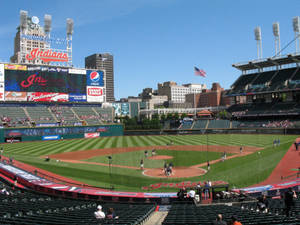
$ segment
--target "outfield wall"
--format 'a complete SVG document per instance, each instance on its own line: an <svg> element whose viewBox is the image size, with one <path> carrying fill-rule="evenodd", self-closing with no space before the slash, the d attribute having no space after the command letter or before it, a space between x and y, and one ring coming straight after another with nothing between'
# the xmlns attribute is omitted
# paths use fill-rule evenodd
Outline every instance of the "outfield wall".
<svg viewBox="0 0 300 225"><path fill-rule="evenodd" d="M275 134L282 135L287 134L291 135L296 134L300 134L300 129L298 128L288 128L290 129L284 128L245 128L241 129L236 128L228 129L230 128L224 129L219 129L216 128L212 129L195 129L181 130L177 129L167 130L126 130L124 131L124 135L128 136L139 135L186 135L190 134L194 135L199 134Z"/></svg>
<svg viewBox="0 0 300 225"><path fill-rule="evenodd" d="M6 128L0 129L0 142L12 142L30 141L53 140L67 139L82 138L90 138L112 136L123 136L123 126L118 124L119 125L108 125L86 126L77 126L55 127L48 127L26 128Z"/></svg>

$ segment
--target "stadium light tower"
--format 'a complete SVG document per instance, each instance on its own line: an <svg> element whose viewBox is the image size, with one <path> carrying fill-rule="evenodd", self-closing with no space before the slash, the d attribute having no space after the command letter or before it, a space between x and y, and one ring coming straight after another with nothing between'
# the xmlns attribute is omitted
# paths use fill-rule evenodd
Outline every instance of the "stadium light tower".
<svg viewBox="0 0 300 225"><path fill-rule="evenodd" d="M255 39L257 42L257 55L258 59L261 59L262 57L262 42L261 33L261 29L260 27L256 27L254 30Z"/></svg>
<svg viewBox="0 0 300 225"><path fill-rule="evenodd" d="M74 23L73 19L67 18L67 30L66 28L67 36L67 52L69 60L68 61L68 66L72 66L72 38Z"/></svg>
<svg viewBox="0 0 300 225"><path fill-rule="evenodd" d="M299 36L300 27L299 16L295 17L293 19L293 29L295 34L295 38L296 54L298 51L298 45L300 45L300 41Z"/></svg>
<svg viewBox="0 0 300 225"><path fill-rule="evenodd" d="M281 55L280 39L280 33L279 24L278 22L274 22L272 28L273 26L273 34L275 38L275 55L276 57L278 53L280 57Z"/></svg>

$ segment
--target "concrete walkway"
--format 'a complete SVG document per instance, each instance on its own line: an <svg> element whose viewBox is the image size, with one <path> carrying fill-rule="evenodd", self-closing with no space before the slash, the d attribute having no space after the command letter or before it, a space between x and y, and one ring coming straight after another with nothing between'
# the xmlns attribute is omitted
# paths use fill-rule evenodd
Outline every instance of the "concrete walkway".
<svg viewBox="0 0 300 225"><path fill-rule="evenodd" d="M168 213L167 211L157 211L153 212L149 219L142 225L161 225Z"/></svg>

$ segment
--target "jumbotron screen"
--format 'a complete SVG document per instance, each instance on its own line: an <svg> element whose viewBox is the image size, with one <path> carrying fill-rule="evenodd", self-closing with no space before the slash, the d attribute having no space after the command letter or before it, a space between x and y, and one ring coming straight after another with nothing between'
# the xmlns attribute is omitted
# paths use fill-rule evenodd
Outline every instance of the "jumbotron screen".
<svg viewBox="0 0 300 225"><path fill-rule="evenodd" d="M48 92L65 93L82 94L86 94L86 88L87 84L86 77L80 74L70 74L64 71L44 71L38 70L34 71L16 70L5 70L5 91L30 92Z"/></svg>

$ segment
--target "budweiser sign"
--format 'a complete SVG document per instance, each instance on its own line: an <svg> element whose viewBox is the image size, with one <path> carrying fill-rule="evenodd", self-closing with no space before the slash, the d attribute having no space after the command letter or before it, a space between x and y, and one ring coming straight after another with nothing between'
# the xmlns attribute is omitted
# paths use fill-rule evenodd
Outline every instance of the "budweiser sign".
<svg viewBox="0 0 300 225"><path fill-rule="evenodd" d="M30 61L36 59L36 58L40 59L45 62L49 62L53 61L58 62L68 62L68 58L67 53L53 51L50 49L49 49L45 51L40 50L39 48L35 48L30 52L31 53L26 55L26 59Z"/></svg>

